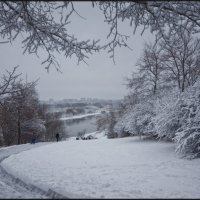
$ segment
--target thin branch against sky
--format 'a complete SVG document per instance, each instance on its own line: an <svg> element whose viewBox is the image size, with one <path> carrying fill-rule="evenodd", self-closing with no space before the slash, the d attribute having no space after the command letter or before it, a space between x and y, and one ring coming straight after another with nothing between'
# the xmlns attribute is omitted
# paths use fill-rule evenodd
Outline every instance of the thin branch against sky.
<svg viewBox="0 0 200 200"><path fill-rule="evenodd" d="M136 31L135 35L132 35L132 30L127 21L127 22L121 24L121 31L130 35L129 43L132 50L124 47L115 49L115 65L106 50L95 54L94 54L87 60L88 66L84 63L80 63L77 66L77 58L66 59L63 55L55 54L61 66L62 74L58 73L52 66L48 74L41 63L45 56L44 52L40 50L39 59L34 55L22 54L23 51L20 39L18 39L11 45L8 43L4 43L0 45L0 50L2 58L1 61L1 69L10 69L14 66L19 65L19 71L24 73L24 77L27 73L28 80L31 81L40 78L37 88L41 99L47 100L51 98L59 99L66 98L97 97L98 98L123 98L127 91L124 85L124 78L128 76L131 72L135 70L135 65L142 52L144 42L146 41L153 40L153 35L147 31L141 37L140 30ZM97 39L102 38L101 43L103 43L108 33L109 28L105 22L102 13L96 8L92 8L91 2L76 2L76 9L79 15L73 15L71 19L72 23L68 25L69 32L75 33L80 40L93 39Z"/></svg>

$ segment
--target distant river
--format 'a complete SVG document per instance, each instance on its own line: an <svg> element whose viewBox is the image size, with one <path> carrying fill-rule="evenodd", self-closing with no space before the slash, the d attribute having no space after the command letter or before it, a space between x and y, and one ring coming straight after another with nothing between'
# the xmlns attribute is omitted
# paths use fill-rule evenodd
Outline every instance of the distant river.
<svg viewBox="0 0 200 200"><path fill-rule="evenodd" d="M93 114L89 115L88 115L80 117L73 117L72 119L66 118L62 118L60 119L64 122L66 133L67 135L71 137L76 136L79 132L83 132L88 133L96 131L96 116L98 116Z"/></svg>

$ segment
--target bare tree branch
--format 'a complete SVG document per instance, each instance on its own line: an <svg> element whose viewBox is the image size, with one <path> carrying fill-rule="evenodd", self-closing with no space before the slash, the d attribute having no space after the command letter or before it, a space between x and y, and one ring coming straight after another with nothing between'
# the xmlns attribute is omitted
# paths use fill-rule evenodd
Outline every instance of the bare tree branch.
<svg viewBox="0 0 200 200"><path fill-rule="evenodd" d="M82 61L86 63L86 59L95 52L99 52L101 50L107 50L114 62L115 48L118 47L129 47L128 42L129 36L121 33L120 26L125 20L130 22L130 26L133 26L133 30L134 34L138 27L143 27L141 34L148 29L152 32L156 33L158 38L163 36L166 30L173 31L177 30L181 25L189 23L192 28L192 34L199 33L200 31L200 2L194 1L138 1L106 1L92 2L92 7L97 7L104 13L105 21L110 26L110 30L107 36L107 40L103 46L98 45L99 40L91 40L79 41L74 35L69 33L67 27L73 14L75 14L84 19L76 10L73 2L69 1L58 2L36 1L19 1L15 2L11 1L0 1L0 35L3 39L12 43L19 35L24 37L23 41L22 41L24 52L33 53L40 56L40 50L44 49L47 54L46 59L41 63L47 65L46 67L47 71L53 64L57 70L60 71L60 65L55 56L55 52L62 54L67 58L76 57L78 61L78 63Z"/></svg>

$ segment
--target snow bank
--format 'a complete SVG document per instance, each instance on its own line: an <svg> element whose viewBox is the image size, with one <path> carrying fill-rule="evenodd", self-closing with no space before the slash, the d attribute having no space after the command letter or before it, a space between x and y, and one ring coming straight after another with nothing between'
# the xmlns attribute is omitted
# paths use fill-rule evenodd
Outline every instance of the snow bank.
<svg viewBox="0 0 200 200"><path fill-rule="evenodd" d="M162 198L200 198L200 176L200 159L190 160L179 159L174 153L174 143L158 142L147 140L139 140L138 137L129 137L127 138L108 139L102 140L70 140L47 145L23 152L17 155L13 155L3 161L2 166L9 172L25 181L45 189L49 188L70 198Z"/></svg>

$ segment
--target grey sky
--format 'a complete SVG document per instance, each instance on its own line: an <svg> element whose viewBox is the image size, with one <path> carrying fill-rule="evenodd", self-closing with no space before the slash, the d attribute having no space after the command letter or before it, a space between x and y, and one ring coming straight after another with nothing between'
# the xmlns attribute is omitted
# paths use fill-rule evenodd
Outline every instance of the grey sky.
<svg viewBox="0 0 200 200"><path fill-rule="evenodd" d="M5 69L11 70L14 66L19 65L18 72L22 72L24 78L27 72L28 81L31 81L40 78L37 87L38 94L41 100L47 100L50 98L57 100L65 98L77 98L86 97L110 99L122 98L128 93L124 84L124 78L130 75L135 69L135 65L142 52L143 48L144 42L153 40L153 35L147 32L145 32L141 37L140 32L142 31L138 30L135 35L132 34L133 30L126 22L122 24L120 31L131 35L130 45L133 50L131 51L127 48L117 48L115 54L116 66L109 57L110 56L106 51L101 53L96 53L90 56L90 59L87 60L88 66L84 63L77 65L77 61L74 57L70 60L56 54L61 66L62 74L56 71L52 65L48 74L44 67L41 63L44 58L44 54L42 51L39 59L34 55L22 54L23 50L19 39L15 41L12 45L8 44L0 44L1 63L0 67L2 75ZM103 14L97 9L92 8L91 2L74 2L77 6L77 10L81 16L82 16L87 20L81 19L78 15L74 14L73 18L71 18L71 23L68 28L69 32L74 33L80 40L89 39L96 39L100 38L104 43L110 27L104 22Z"/></svg>

